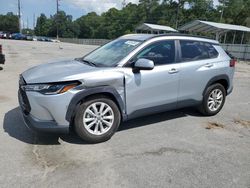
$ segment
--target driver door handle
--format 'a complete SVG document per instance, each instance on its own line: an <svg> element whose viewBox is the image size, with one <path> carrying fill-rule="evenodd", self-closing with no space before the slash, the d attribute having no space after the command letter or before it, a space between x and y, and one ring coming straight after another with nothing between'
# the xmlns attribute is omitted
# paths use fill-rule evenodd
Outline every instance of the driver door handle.
<svg viewBox="0 0 250 188"><path fill-rule="evenodd" d="M178 73L180 71L174 68L171 69L167 72L170 74Z"/></svg>

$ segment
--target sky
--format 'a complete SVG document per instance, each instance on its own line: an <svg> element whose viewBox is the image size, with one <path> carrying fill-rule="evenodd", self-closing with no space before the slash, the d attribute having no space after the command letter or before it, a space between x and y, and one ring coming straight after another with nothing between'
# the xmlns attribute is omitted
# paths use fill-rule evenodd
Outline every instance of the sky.
<svg viewBox="0 0 250 188"><path fill-rule="evenodd" d="M60 5L59 9L64 11L68 14L72 15L74 20L79 17L93 11L97 12L99 14L106 11L111 8L114 7L121 10L123 0L59 0ZM25 27L33 28L34 21L41 13L45 13L47 17L48 16L55 14L56 10L56 0L21 0L21 7L22 23ZM8 12L12 12L17 15L18 9L18 0L0 0L0 14L5 14ZM126 0L126 3L132 2L133 3L138 3L139 0ZM214 4L216 5L218 4L218 0L214 0Z"/></svg>

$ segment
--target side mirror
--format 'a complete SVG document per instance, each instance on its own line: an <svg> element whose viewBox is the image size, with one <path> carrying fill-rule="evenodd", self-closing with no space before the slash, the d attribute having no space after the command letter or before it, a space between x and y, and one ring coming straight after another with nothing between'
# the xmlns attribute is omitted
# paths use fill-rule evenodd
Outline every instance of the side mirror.
<svg viewBox="0 0 250 188"><path fill-rule="evenodd" d="M150 70L154 69L154 62L151 60L143 58L139 59L135 62L135 63L133 67L133 72L135 73L140 71L141 70Z"/></svg>

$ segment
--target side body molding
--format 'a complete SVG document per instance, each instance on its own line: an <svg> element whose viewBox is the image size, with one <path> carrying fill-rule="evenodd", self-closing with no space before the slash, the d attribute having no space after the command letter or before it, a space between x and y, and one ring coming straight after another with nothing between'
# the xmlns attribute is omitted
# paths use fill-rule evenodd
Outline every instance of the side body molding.
<svg viewBox="0 0 250 188"><path fill-rule="evenodd" d="M74 96L70 102L66 115L66 120L69 122L71 122L72 118L75 113L76 108L80 101L89 96L95 94L105 94L105 93L113 96L115 99L117 103L121 113L122 117L123 120L127 119L127 116L125 110L125 105L123 100L122 99L122 98L115 88L114 88L110 86L102 86L98 87L85 89Z"/></svg>

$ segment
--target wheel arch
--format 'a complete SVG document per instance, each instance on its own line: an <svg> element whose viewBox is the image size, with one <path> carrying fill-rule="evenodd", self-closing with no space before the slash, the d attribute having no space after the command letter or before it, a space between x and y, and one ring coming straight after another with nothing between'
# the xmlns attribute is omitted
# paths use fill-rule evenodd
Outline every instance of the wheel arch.
<svg viewBox="0 0 250 188"><path fill-rule="evenodd" d="M68 107L66 115L66 120L71 123L75 115L77 107L83 102L89 98L93 96L100 95L104 95L108 97L116 103L120 111L122 120L125 120L127 116L126 117L125 109L125 105L123 100L122 99L122 98L115 88L114 88L110 86L101 86L103 87L98 87L86 89L76 94L71 100Z"/></svg>
<svg viewBox="0 0 250 188"><path fill-rule="evenodd" d="M203 96L204 96L207 88L212 85L216 83L220 83L225 89L227 94L227 91L229 87L229 78L228 76L224 74L225 75L219 75L214 77L209 80L203 92Z"/></svg>

